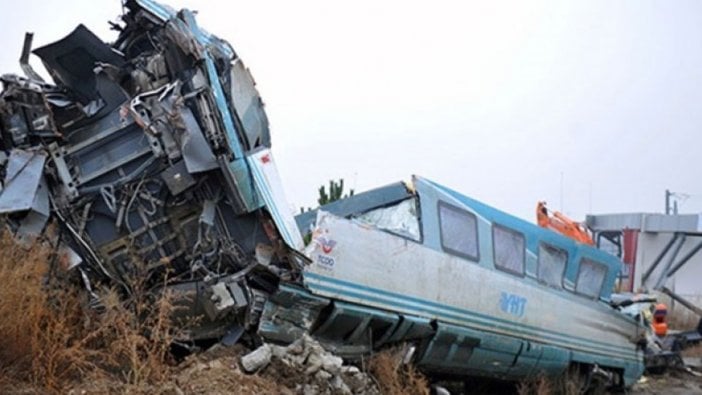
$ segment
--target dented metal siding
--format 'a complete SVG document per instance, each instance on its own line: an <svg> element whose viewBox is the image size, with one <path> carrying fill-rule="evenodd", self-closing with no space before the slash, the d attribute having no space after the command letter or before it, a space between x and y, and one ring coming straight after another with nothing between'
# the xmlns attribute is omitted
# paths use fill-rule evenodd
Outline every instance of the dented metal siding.
<svg viewBox="0 0 702 395"><path fill-rule="evenodd" d="M50 220L59 224L58 248L72 256L71 268L90 291L102 284L116 285L129 294L130 277L138 275L157 290L164 285L177 292L192 314L203 314L206 319L193 337L217 337L234 326L254 331L268 295L275 291L281 278L290 279L301 263L293 248L301 248L302 241L286 202L273 162L261 164L262 154L270 158L270 137L263 105L250 74L228 43L202 30L189 10L175 11L151 1L125 1L124 23L114 44L105 43L82 25L61 40L34 50L54 78L55 86L38 80L26 64L28 78L9 75L2 76L3 89L0 95L1 168L0 213L18 237L38 236ZM28 36L22 59L26 60L32 41Z"/></svg>

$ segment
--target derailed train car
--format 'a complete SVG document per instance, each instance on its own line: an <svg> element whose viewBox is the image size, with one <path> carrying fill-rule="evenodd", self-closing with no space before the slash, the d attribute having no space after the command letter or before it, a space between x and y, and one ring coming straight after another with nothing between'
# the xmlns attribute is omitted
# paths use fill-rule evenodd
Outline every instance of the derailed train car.
<svg viewBox="0 0 702 395"><path fill-rule="evenodd" d="M26 77L3 75L0 107L0 217L20 239L40 236L65 253L67 269L76 273L99 306L96 287L117 285L127 294L136 276L148 286L176 291L187 315L201 317L189 339L236 338L246 331L272 341L289 342L309 331L343 356L356 357L388 345L409 343L415 363L431 374L461 376L478 375L515 379L543 373L556 374L570 367L620 385L629 385L642 373L641 354L635 344L642 328L607 305L619 263L608 255L519 220L428 181L417 178L411 187L398 184L346 199L298 218L302 230L316 229L307 250L284 197L273 159L267 119L251 76L229 44L199 28L189 10L175 11L148 0L127 0L117 41L107 45L82 25L59 42L35 49L56 84L47 84L27 63L32 39L27 40L21 61Z"/></svg>
<svg viewBox="0 0 702 395"><path fill-rule="evenodd" d="M521 220L430 181L415 176L410 186L400 183L353 196L297 217L301 229L313 231L306 253L314 262L303 271L304 287L284 285L279 296L266 309L260 330L269 337L284 339L297 331L301 324L337 352L352 357L389 344L412 344L409 355L421 369L435 376L479 376L515 380L542 375L558 375L569 371L584 375L585 383L594 380L615 387L631 386L643 372L643 351L640 344L645 328L610 305L611 293L621 264L609 254Z"/></svg>
<svg viewBox="0 0 702 395"><path fill-rule="evenodd" d="M189 10L176 11L147 0L127 0L117 41L107 45L82 25L61 40L33 51L42 61L56 85L46 83L27 63L32 39L28 35L21 61L26 77L3 75L0 97L0 212L6 224L21 238L34 238L46 230L49 221L59 225L50 243L67 253L69 269L78 272L88 291L102 285L118 286L128 294L136 278L147 287L166 286L178 293L184 316L205 317L191 335L193 339L218 337L228 332L235 336L255 328L264 303L281 279L294 281L302 262L297 252L303 244L284 198L272 156L268 121L251 75L229 44L200 28Z"/></svg>

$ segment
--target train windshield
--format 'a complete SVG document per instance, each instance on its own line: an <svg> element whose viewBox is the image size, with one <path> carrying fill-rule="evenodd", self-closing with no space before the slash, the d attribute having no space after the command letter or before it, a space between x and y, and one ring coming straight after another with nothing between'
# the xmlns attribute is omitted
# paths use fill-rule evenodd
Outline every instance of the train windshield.
<svg viewBox="0 0 702 395"><path fill-rule="evenodd" d="M418 214L417 213L417 203L415 198L410 198L402 201L396 204L371 210L356 217L358 220L397 235L417 241L421 241L421 237Z"/></svg>

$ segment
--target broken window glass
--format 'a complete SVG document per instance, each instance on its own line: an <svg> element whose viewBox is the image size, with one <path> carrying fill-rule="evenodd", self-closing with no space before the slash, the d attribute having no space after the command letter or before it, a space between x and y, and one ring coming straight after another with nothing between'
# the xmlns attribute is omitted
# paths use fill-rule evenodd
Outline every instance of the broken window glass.
<svg viewBox="0 0 702 395"><path fill-rule="evenodd" d="M393 205L372 210L358 216L357 219L387 231L416 241L420 241L421 237L417 212L416 199L407 199L399 203Z"/></svg>
<svg viewBox="0 0 702 395"><path fill-rule="evenodd" d="M451 205L441 202L439 204L439 215L441 244L443 249L454 254L468 258L477 261L479 257L477 226L477 220L475 215Z"/></svg>
<svg viewBox="0 0 702 395"><path fill-rule="evenodd" d="M519 275L524 275L525 248L525 243L524 236L520 233L515 231L498 225L493 225L493 239L494 259L495 265L498 269Z"/></svg>
<svg viewBox="0 0 702 395"><path fill-rule="evenodd" d="M602 285L607 273L607 268L603 265L587 258L583 258L580 263L578 275L576 283L576 293L582 294L582 295L594 298L598 297L601 291Z"/></svg>
<svg viewBox="0 0 702 395"><path fill-rule="evenodd" d="M568 257L567 251L547 244L540 244L539 249L537 275L539 281L556 288L562 288L562 281Z"/></svg>

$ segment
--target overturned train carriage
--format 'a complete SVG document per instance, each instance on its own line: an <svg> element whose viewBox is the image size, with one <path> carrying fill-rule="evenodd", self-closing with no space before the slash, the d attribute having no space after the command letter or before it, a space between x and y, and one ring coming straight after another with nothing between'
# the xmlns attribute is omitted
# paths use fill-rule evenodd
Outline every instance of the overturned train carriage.
<svg viewBox="0 0 702 395"><path fill-rule="evenodd" d="M353 357L390 344L410 343L409 354L420 368L435 376L460 376L473 375L515 380L542 374L557 375L569 370L583 374L585 378L620 387L632 385L643 373L643 352L638 344L645 330L637 321L610 306L610 297L620 264L615 257L509 215L425 179L416 177L410 186L399 183L344 199L296 217L303 232L311 232L311 241L305 252L314 262L303 271L304 286L284 285L266 307L259 331L267 337L284 341L307 330L340 354Z"/></svg>
<svg viewBox="0 0 702 395"><path fill-rule="evenodd" d="M286 206L270 150L270 137L265 113L251 76L229 44L199 28L190 10L176 12L153 2L127 0L117 40L109 46L82 25L61 40L33 51L42 61L56 85L46 83L26 63L32 40L26 40L23 67L27 76L3 75L0 102L1 133L0 146L0 211L6 222L21 238L32 238L43 232L51 220L59 224L53 241L71 257L69 265L79 272L88 290L103 284L118 285L128 292L136 276L149 287L166 282L186 306L185 314L205 317L192 338L216 337L227 331L255 328L267 295L276 290L279 280L295 280L301 262L294 252L302 244L291 214L276 208Z"/></svg>

